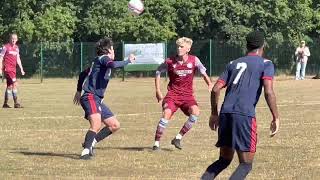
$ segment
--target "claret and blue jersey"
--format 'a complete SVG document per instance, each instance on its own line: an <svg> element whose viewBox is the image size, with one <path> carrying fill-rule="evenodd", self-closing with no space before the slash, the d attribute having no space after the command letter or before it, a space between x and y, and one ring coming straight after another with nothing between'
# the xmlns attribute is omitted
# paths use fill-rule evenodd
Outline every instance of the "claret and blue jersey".
<svg viewBox="0 0 320 180"><path fill-rule="evenodd" d="M255 108L261 94L263 83L263 79L268 79L272 80L274 76L274 66L272 61L263 58L249 53L248 55L235 60L230 62L227 66L225 70L219 78L219 82L224 84L227 88L225 98L220 113L234 113L255 117Z"/></svg>

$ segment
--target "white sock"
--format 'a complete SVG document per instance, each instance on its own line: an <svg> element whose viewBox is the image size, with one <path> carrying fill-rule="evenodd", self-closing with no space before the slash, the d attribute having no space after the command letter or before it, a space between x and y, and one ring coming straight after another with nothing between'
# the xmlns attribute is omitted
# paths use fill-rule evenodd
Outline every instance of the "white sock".
<svg viewBox="0 0 320 180"><path fill-rule="evenodd" d="M182 140L180 139L182 139L182 135L181 134L177 134L175 138L178 139Z"/></svg>
<svg viewBox="0 0 320 180"><path fill-rule="evenodd" d="M81 156L88 155L90 151L90 150L86 148L84 149L83 150L81 154Z"/></svg>
<svg viewBox="0 0 320 180"><path fill-rule="evenodd" d="M155 141L154 146L160 147L158 146L160 146L160 142L159 141Z"/></svg>

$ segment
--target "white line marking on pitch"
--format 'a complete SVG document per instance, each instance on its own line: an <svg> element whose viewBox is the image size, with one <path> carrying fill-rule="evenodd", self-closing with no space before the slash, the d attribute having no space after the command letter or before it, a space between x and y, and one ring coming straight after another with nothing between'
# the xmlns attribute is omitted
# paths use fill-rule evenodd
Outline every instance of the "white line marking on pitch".
<svg viewBox="0 0 320 180"><path fill-rule="evenodd" d="M66 115L68 116L48 116L24 117L18 117L17 119L23 120L26 119L60 119L77 118L83 118L83 116L70 116ZM147 115L160 114L163 112L159 111L157 112L149 112L135 113L121 114L117 114L115 115L119 117L128 116L134 116ZM320 102L313 102L311 103L290 104L278 104L278 107L284 107L295 106L316 105L320 105ZM269 107L265 106L258 106L257 109L266 109ZM209 112L212 110L208 109L203 109L202 112Z"/></svg>
<svg viewBox="0 0 320 180"><path fill-rule="evenodd" d="M39 132L73 132L86 131L89 129L84 129L81 128L77 129L0 129L0 132ZM280 131L290 130L291 132L293 126L295 127L300 125L311 125L313 126L320 125L320 122L315 122L313 123L300 123L302 124L294 123L283 123L282 122ZM135 129L141 129L141 127L121 127L121 130L125 130L130 129L130 130ZM262 129L269 129L269 125L265 125L263 126L261 125L257 128ZM181 129L180 125L179 127L168 127L171 129ZM198 130L198 128L193 129L196 130Z"/></svg>

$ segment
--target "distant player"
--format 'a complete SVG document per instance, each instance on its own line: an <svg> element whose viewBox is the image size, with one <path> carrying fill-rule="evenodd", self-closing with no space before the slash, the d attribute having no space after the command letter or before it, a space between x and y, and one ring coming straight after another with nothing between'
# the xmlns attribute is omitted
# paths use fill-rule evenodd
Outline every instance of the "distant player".
<svg viewBox="0 0 320 180"><path fill-rule="evenodd" d="M134 62L135 56L131 54L128 60L124 61L114 61L115 54L112 40L108 38L103 38L105 39L100 39L97 43L97 56L94 60L90 69L88 69L80 73L78 82L77 87L77 91L74 97L74 102L77 106L80 103L85 113L85 118L89 120L90 124L90 128L86 134L85 139L83 145L84 148L81 154L81 159L89 159L93 154L92 150L94 145L108 136L115 132L120 128L120 124L114 115L111 111L103 102L104 94L111 76L111 70L115 68L119 68L124 66L131 62ZM83 89L83 95L80 94Z"/></svg>
<svg viewBox="0 0 320 180"><path fill-rule="evenodd" d="M263 86L265 97L273 118L270 125L271 137L277 133L279 128L279 117L276 102L276 98L273 89L274 66L272 62L262 57L264 50L264 37L263 33L255 31L248 34L246 38L248 54L245 56L230 62L215 84L211 93L211 116L209 121L209 125L212 130L216 130L219 126L218 135L218 139L216 146L220 148L220 155L219 159L211 164L201 178L203 180L210 180L214 178L230 164L236 150L239 160L239 165L230 178L232 180L243 180L251 170L254 157L256 151L257 135L257 128L255 114L255 108L260 96ZM218 111L218 105L220 90L225 87L227 87L224 101L219 114Z"/></svg>
<svg viewBox="0 0 320 180"><path fill-rule="evenodd" d="M16 44L18 40L18 35L14 33L10 35L10 41L9 43L4 45L1 51L0 56L1 68L0 68L2 73L2 70L6 79L7 85L5 93L4 100L3 108L11 108L8 104L8 100L10 95L12 95L14 102L14 108L22 108L22 107L18 102L18 98L17 94L18 94L16 74L16 65L18 64L19 67L22 75L25 75L22 65L19 53L19 49L17 45Z"/></svg>
<svg viewBox="0 0 320 180"><path fill-rule="evenodd" d="M177 50L177 55L169 58L165 60L165 62L161 64L156 72L155 84L156 92L156 97L159 103L162 101L163 113L156 130L155 137L155 142L152 150L156 150L160 149L160 140L167 125L172 116L177 110L179 107L183 112L184 114L188 116L187 120L180 131L176 136L170 143L179 149L183 149L180 142L182 138L192 127L196 123L198 119L199 113L199 108L193 94L193 79L197 70L199 70L210 90L211 90L212 86L211 80L206 73L206 69L200 61L198 57L189 54L193 41L189 38L183 37L176 40ZM160 89L160 74L163 72L168 72L169 79L170 81L167 88L168 90L167 94L164 98Z"/></svg>

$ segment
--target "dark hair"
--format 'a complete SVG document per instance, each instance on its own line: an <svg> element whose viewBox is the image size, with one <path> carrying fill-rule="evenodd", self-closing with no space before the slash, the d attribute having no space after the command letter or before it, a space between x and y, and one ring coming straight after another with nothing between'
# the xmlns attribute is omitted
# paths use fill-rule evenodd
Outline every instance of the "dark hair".
<svg viewBox="0 0 320 180"><path fill-rule="evenodd" d="M104 39L100 39L96 44L96 52L98 56L106 54L110 53L109 52L109 48L110 50L112 45L113 47L113 43L111 39L112 38L102 38Z"/></svg>
<svg viewBox="0 0 320 180"><path fill-rule="evenodd" d="M264 45L264 33L259 31L255 31L251 32L246 36L247 46L248 51L250 51L260 48Z"/></svg>

